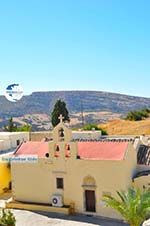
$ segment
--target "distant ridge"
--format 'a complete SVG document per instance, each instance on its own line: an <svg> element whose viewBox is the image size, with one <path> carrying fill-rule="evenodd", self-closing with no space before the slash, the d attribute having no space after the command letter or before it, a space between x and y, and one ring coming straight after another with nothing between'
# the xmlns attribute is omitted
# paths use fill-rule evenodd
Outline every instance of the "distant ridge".
<svg viewBox="0 0 150 226"><path fill-rule="evenodd" d="M53 107L57 99L62 98L66 103L70 113L76 113L81 111L81 104L83 107L83 111L87 112L91 112L106 111L124 114L129 111L138 109L146 107L150 107L150 98L140 97L121 94L107 92L101 91L50 91L48 92L34 92L30 95L24 96L20 101L16 103L12 103L7 100L4 96L0 96L0 117L3 118L13 116L17 117L26 114L44 113L49 114Z"/></svg>

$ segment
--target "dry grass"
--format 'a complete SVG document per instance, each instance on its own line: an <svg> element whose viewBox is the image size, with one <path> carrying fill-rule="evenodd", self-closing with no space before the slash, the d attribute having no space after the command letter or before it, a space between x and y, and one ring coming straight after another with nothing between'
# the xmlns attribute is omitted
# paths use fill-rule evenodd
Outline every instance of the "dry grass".
<svg viewBox="0 0 150 226"><path fill-rule="evenodd" d="M142 135L140 134L150 135L150 118L145 120L139 121L131 121L118 119L110 121L109 122L104 124L100 124L100 127L104 129L108 132L109 135Z"/></svg>

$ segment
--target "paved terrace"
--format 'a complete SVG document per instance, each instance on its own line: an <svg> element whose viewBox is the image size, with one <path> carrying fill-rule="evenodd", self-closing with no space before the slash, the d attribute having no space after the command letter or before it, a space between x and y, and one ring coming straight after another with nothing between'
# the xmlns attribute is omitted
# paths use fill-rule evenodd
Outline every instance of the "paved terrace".
<svg viewBox="0 0 150 226"><path fill-rule="evenodd" d="M16 226L56 226L54 225L63 226L112 226L127 226L129 225L122 222L116 220L106 219L99 217L90 216L84 215L67 215L55 213L36 211L37 212L31 211L21 210L11 209L11 210L14 214L16 218ZM1 194L0 197L0 208L4 208L6 206L6 202L11 200L11 192L7 192L9 193Z"/></svg>
<svg viewBox="0 0 150 226"><path fill-rule="evenodd" d="M118 221L113 220L103 219L99 217L87 216L82 215L68 216L60 214L50 213L45 213L41 212L37 213L23 210L12 210L16 218L17 222L16 221L16 226L56 226L54 225L63 226L127 226L129 225Z"/></svg>

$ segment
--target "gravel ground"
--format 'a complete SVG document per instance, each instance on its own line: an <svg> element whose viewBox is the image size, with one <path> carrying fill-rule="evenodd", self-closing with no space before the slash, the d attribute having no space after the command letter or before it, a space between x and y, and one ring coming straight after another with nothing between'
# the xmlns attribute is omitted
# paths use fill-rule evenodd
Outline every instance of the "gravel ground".
<svg viewBox="0 0 150 226"><path fill-rule="evenodd" d="M84 215L68 216L59 214L49 213L35 213L30 211L20 210L12 210L16 218L16 226L97 226L95 225L104 226L127 226L127 224L121 223L117 221L111 220L102 219L98 217L82 216Z"/></svg>

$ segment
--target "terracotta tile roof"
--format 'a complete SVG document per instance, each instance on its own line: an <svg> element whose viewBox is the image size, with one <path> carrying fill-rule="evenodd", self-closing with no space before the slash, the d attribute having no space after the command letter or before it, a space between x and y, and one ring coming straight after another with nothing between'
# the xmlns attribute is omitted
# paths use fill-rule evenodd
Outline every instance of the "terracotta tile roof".
<svg viewBox="0 0 150 226"><path fill-rule="evenodd" d="M39 157L45 157L45 154L50 151L49 150L48 142L34 142L29 141L24 143L18 148L18 149L15 154L15 156L24 155L37 155Z"/></svg>
<svg viewBox="0 0 150 226"><path fill-rule="evenodd" d="M123 142L117 142L119 141L112 142L108 141L102 142L103 141L94 142L90 141L92 142L79 142L77 143L78 151L78 156L80 156L80 159L99 160L123 160L126 152L127 147L129 142L121 141ZM24 155L36 155L39 157L45 157L45 154L49 152L48 142L25 142L19 147L15 154L15 156ZM60 153L58 151L58 155L56 156L56 152L55 155L56 157L59 157ZM67 153L66 156L66 157L70 157ZM70 152L71 154L71 149Z"/></svg>
<svg viewBox="0 0 150 226"><path fill-rule="evenodd" d="M123 142L125 141L120 142L116 141L112 142L104 142L101 141L97 142L78 142L78 155L79 155L81 159L99 160L123 160L126 152L127 148L129 142Z"/></svg>

